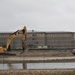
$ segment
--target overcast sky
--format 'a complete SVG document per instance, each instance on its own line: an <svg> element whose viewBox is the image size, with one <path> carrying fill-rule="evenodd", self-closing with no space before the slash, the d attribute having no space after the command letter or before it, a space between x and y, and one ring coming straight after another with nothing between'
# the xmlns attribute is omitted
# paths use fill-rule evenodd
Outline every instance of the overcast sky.
<svg viewBox="0 0 75 75"><path fill-rule="evenodd" d="M0 32L8 32L15 31L19 29L21 29L25 26L26 26L28 30L46 31L72 31L72 32L74 31L75 33L75 0L0 0Z"/></svg>

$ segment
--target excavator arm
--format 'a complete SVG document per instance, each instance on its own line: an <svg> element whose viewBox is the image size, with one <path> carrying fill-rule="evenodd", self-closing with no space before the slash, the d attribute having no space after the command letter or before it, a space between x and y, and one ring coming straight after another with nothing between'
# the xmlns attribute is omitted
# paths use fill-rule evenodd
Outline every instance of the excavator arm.
<svg viewBox="0 0 75 75"><path fill-rule="evenodd" d="M24 29L21 31L23 32L22 39L22 45L23 51L27 48L26 43L26 42L27 30L25 26Z"/></svg>

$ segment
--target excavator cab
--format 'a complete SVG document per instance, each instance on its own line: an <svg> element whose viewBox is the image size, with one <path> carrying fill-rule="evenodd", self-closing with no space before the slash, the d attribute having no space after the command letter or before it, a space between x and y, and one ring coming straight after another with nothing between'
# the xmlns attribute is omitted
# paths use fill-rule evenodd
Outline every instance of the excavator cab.
<svg viewBox="0 0 75 75"><path fill-rule="evenodd" d="M6 45L1 45L0 48L0 53L2 53L6 51L5 46Z"/></svg>
<svg viewBox="0 0 75 75"><path fill-rule="evenodd" d="M5 52L5 48L4 48L0 46L0 53L4 53Z"/></svg>

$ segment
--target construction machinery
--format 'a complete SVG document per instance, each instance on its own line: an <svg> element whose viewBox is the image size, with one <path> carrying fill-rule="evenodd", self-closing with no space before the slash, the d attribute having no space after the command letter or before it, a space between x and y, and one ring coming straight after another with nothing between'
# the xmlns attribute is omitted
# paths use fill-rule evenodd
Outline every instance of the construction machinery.
<svg viewBox="0 0 75 75"><path fill-rule="evenodd" d="M71 52L74 56L75 54L75 49L71 50Z"/></svg>
<svg viewBox="0 0 75 75"><path fill-rule="evenodd" d="M25 25L24 28L22 30L18 30L15 32L9 35L9 37L7 39L6 43L6 47L4 48L5 47L0 47L0 53L4 53L8 51L10 51L10 44L13 39L20 34L22 34L22 44L23 52L26 48L26 43L25 45L26 40L27 30Z"/></svg>

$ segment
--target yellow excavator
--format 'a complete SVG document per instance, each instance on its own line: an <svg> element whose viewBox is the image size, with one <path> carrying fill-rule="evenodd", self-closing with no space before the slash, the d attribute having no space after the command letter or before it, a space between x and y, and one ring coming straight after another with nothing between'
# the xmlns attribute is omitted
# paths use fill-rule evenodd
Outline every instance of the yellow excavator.
<svg viewBox="0 0 75 75"><path fill-rule="evenodd" d="M9 51L10 47L10 44L13 39L20 34L22 34L22 44L23 52L25 50L27 46L26 47L25 41L26 43L26 39L27 31L26 26L23 26L25 27L21 30L18 30L15 32L9 35L8 39L7 37L6 47L4 48L5 47L0 47L0 53L4 53L8 51Z"/></svg>

